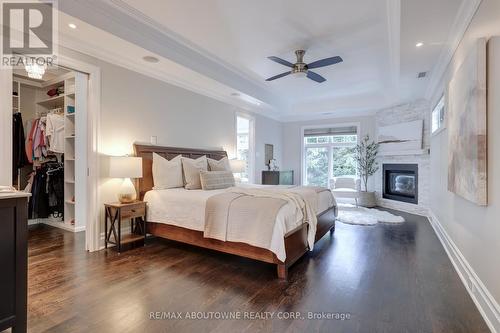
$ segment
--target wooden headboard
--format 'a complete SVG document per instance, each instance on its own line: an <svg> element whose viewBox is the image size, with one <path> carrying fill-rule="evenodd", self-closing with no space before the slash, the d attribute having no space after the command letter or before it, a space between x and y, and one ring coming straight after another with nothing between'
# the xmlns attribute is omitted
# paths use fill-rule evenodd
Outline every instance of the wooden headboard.
<svg viewBox="0 0 500 333"><path fill-rule="evenodd" d="M142 157L143 177L136 182L136 188L140 199L142 200L146 192L153 188L152 161L152 156L153 152L169 160L178 155L182 155L182 156L195 159L204 155L215 160L219 160L227 156L227 152L220 150L209 150L188 148L170 147L165 147L153 145L138 144L134 142L134 148L135 156Z"/></svg>

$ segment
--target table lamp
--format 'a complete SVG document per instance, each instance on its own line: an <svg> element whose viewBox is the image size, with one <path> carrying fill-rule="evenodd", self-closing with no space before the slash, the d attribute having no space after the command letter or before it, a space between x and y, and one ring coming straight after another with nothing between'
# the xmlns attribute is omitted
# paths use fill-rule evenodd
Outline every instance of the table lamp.
<svg viewBox="0 0 500 333"><path fill-rule="evenodd" d="M137 196L136 190L130 178L142 178L142 157L129 157L131 156L115 157L110 157L109 172L109 176L113 178L123 178L123 182L119 189L118 195L118 199L120 203L128 203L132 202L136 200Z"/></svg>
<svg viewBox="0 0 500 333"><path fill-rule="evenodd" d="M235 177L235 179L237 182L241 182L241 173L243 173L246 169L246 162L245 160L241 160L233 159L229 161L230 163L231 171L234 173L240 174L239 177Z"/></svg>

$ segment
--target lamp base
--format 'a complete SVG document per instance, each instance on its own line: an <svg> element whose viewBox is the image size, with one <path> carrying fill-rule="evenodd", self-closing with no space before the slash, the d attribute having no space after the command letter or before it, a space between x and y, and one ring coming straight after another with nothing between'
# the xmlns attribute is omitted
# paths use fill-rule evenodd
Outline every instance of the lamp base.
<svg viewBox="0 0 500 333"><path fill-rule="evenodd" d="M137 197L136 190L130 178L125 178L119 190L118 195L118 199L120 203L130 203L135 201Z"/></svg>

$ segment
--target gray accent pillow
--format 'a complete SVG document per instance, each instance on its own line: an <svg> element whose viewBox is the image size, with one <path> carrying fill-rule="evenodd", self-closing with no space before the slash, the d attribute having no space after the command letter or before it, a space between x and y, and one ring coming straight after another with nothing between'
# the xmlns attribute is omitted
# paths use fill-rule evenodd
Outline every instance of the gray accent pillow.
<svg viewBox="0 0 500 333"><path fill-rule="evenodd" d="M200 171L200 178L201 186L203 190L208 190L223 189L235 186L235 181L232 171Z"/></svg>

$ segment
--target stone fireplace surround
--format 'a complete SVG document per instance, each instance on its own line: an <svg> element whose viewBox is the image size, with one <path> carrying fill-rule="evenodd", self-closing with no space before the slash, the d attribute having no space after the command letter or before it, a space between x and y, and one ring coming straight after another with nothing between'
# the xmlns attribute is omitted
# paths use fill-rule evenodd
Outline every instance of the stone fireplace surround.
<svg viewBox="0 0 500 333"><path fill-rule="evenodd" d="M381 154L376 158L380 169L373 175L374 183L374 188L377 198L377 204L382 207L390 208L409 212L422 215L427 215L429 204L430 192L430 158L429 154L430 140L430 110L429 103L423 99L415 102L381 110L375 114L376 132L378 132L378 127L385 126L422 119L423 121L423 133L422 150L420 153L403 151L399 152ZM383 164L418 164L418 204L404 202L388 199L383 197ZM375 136L374 140L378 139Z"/></svg>

